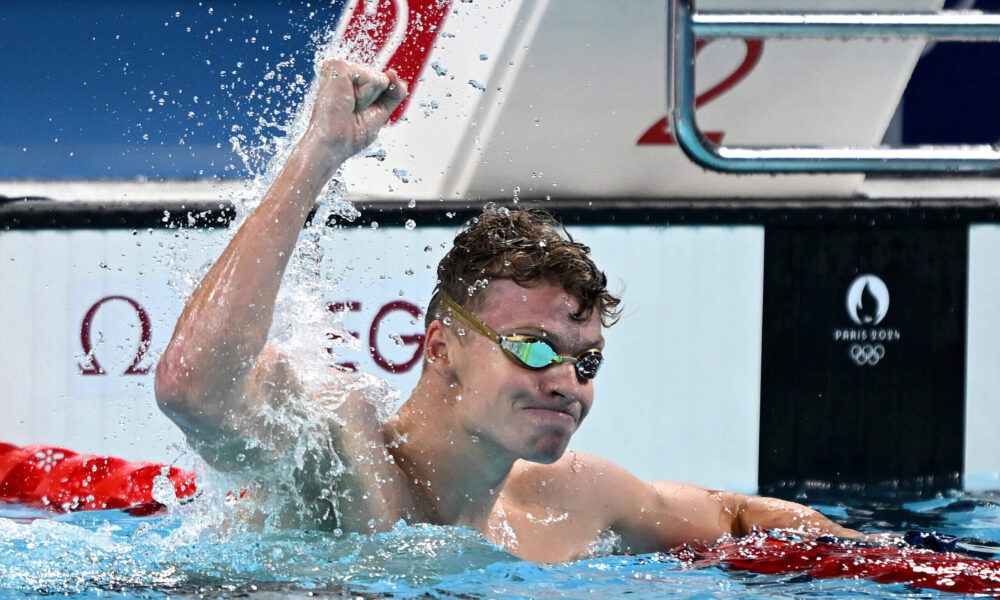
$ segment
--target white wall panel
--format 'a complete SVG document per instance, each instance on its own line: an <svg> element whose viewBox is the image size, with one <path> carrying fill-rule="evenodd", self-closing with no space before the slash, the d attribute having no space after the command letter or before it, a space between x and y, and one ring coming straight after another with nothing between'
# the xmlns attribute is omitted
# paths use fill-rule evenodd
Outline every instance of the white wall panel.
<svg viewBox="0 0 1000 600"><path fill-rule="evenodd" d="M683 479L713 486L753 490L756 479L763 229L755 227L579 227L572 231L590 246L612 281L625 284L625 317L608 332L607 362L597 383L598 402L572 447L604 456L649 479ZM188 291L220 251L232 232L164 231L19 231L0 234L0 279L5 287L0 322L8 342L0 346L5 383L0 389L0 439L18 444L43 443L146 460L175 460L182 435L156 408L152 391L153 373L125 375L141 340L142 327L135 309L124 300L106 300L90 321L94 352L106 375L84 375L81 329L88 311L100 300L118 295L131 298L149 314L151 348L141 367L150 367L165 347L183 303L170 282ZM324 246L322 293L305 301L322 313L326 304L356 302L360 309L343 314L342 328L361 334L356 349L339 349L339 360L357 362L362 370L386 379L405 397L419 376L419 364L407 372L392 374L377 365L368 349L371 326L381 308L401 300L423 308L435 284L435 268L458 227L381 228L353 227L335 232ZM400 365L413 355L414 344L396 345L390 336L421 334L422 321L396 309L383 316L376 345L385 358ZM291 308L274 320L277 334L302 313L301 286L285 285L281 298L292 298ZM330 318L305 343L315 349L338 324ZM283 346L294 352L303 343L293 339Z"/></svg>
<svg viewBox="0 0 1000 600"><path fill-rule="evenodd" d="M969 247L969 271L966 398L965 453L966 489L1000 489L1000 390L1000 226L992 224L970 226Z"/></svg>
<svg viewBox="0 0 1000 600"><path fill-rule="evenodd" d="M627 466L641 478L686 480L713 487L751 491L756 490L757 478L764 228L763 227L597 227L576 229L579 238L594 247L594 255L612 282L624 283L624 318L607 332L607 362L598 381L595 408L575 439L574 447L604 456Z"/></svg>

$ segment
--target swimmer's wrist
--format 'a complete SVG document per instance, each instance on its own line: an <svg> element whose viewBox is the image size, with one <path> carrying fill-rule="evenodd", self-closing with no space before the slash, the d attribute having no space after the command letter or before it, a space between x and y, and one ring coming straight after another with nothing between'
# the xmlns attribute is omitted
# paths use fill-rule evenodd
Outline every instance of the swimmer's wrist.
<svg viewBox="0 0 1000 600"><path fill-rule="evenodd" d="M305 153L306 157L312 162L330 170L334 171L350 157L343 145L336 140L327 139L315 126L310 125L298 143L296 149Z"/></svg>

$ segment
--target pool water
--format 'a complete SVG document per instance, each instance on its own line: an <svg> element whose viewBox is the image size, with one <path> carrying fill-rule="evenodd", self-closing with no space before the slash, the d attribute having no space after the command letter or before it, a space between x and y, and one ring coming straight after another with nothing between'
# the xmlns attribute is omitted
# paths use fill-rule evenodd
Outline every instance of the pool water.
<svg viewBox="0 0 1000 600"><path fill-rule="evenodd" d="M603 555L567 564L537 564L521 561L489 543L479 533L465 528L398 525L393 531L374 535L333 535L329 533L281 529L251 531L226 523L226 516L203 497L156 517L136 518L115 510L55 515L16 505L0 504L0 599L18 599L52 596L75 598L242 598L373 597L508 598L584 598L628 596L632 598L784 598L833 595L884 598L957 598L961 595L846 579L815 580L801 575L760 575L717 568L695 568L665 553L636 556ZM884 503L866 499L811 504L840 522L865 531L931 530L977 540L981 551L990 559L991 544L1000 542L1000 495L955 493L915 502Z"/></svg>

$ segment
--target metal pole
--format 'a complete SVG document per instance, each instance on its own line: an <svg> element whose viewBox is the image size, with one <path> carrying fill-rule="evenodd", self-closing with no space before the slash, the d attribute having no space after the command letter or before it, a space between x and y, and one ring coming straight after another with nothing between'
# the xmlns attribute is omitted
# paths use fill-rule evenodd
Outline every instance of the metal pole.
<svg viewBox="0 0 1000 600"><path fill-rule="evenodd" d="M920 37L951 41L1000 41L1000 15L971 12L951 12L898 14L832 13L804 14L768 14L707 12L693 14L692 26L697 37Z"/></svg>
<svg viewBox="0 0 1000 600"><path fill-rule="evenodd" d="M1000 170L1000 150L994 146L934 146L911 148L892 148L720 146L707 139L697 126L695 115L695 35L755 37L778 36L920 36L929 38L959 40L1000 40L1000 15L983 15L979 13L947 13L911 15L806 14L796 15L769 15L695 14L693 0L670 0L668 4L668 104L675 136L680 147L694 162L713 170L742 173L803 173L807 172L844 173L881 173L896 172L919 173L980 173Z"/></svg>

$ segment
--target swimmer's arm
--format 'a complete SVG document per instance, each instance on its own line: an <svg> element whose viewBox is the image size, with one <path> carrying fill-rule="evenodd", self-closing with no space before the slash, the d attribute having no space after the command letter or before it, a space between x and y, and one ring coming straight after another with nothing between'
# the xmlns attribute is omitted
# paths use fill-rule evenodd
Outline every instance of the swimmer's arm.
<svg viewBox="0 0 1000 600"><path fill-rule="evenodd" d="M663 493L618 465L599 457L571 451L558 462L544 471L556 475L543 486L535 485L535 491L547 505L560 506L577 515L580 526L590 529L586 534L592 536L609 529L621 537L621 550L634 553L668 551L683 544L697 542L712 543L728 532L730 526L720 514L725 505L707 497L707 490L679 484Z"/></svg>
<svg viewBox="0 0 1000 600"><path fill-rule="evenodd" d="M370 143L384 122L405 96L405 86L394 72L378 73L357 65L331 60L323 64L320 85L310 124L257 210L249 217L188 301L157 368L155 391L159 406L192 437L206 439L230 429L226 424L240 423L240 427L254 427L241 417L248 407L277 400L297 383L286 362L274 352L263 352L281 279L300 232L318 194L343 161Z"/></svg>
<svg viewBox="0 0 1000 600"><path fill-rule="evenodd" d="M683 544L711 544L726 535L741 537L750 533L755 528L793 530L810 536L831 535L842 537L859 537L859 532L842 527L816 511L802 505L777 499L710 490L689 484L662 481L649 483L644 482L633 490L638 506L622 515L619 525L622 529L623 542L632 552L666 551Z"/></svg>
<svg viewBox="0 0 1000 600"><path fill-rule="evenodd" d="M731 524L731 531L734 536L739 537L751 533L754 527L775 530L791 530L810 536L829 535L846 538L862 537L861 533L838 525L822 514L810 508L797 503L773 498L753 496L723 492L709 492L715 494L721 494L722 501L727 505L724 511Z"/></svg>

